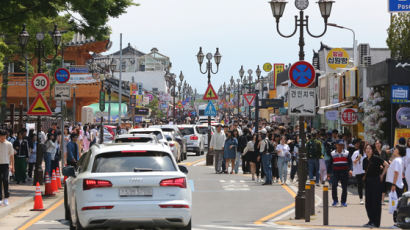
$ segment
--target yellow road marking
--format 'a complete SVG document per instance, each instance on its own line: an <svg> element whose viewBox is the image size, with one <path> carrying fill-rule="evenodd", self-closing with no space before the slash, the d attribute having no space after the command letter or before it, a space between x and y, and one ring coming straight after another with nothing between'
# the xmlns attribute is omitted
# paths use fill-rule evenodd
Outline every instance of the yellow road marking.
<svg viewBox="0 0 410 230"><path fill-rule="evenodd" d="M201 159L191 162L188 162L182 163L179 165L191 166L197 163L201 162L205 160L205 158L201 158Z"/></svg>
<svg viewBox="0 0 410 230"><path fill-rule="evenodd" d="M24 230L30 227L34 224L42 219L50 213L57 208L62 204L63 204L64 200L65 199L62 199L56 203L50 207L50 208L43 212L39 215L32 219L17 230Z"/></svg>
<svg viewBox="0 0 410 230"><path fill-rule="evenodd" d="M254 222L255 225L261 225L265 222L277 216L294 207L295 205L294 201L293 203L272 213ZM286 185L281 185L281 187L285 189L293 198L296 196L295 192L292 190Z"/></svg>

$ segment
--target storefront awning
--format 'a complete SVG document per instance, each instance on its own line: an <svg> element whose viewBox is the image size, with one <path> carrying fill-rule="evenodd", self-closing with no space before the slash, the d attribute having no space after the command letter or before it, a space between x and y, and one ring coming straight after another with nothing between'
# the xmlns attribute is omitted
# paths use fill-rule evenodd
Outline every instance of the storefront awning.
<svg viewBox="0 0 410 230"><path fill-rule="evenodd" d="M324 114L325 110L336 109L340 107L345 106L349 104L351 104L351 102L349 101L345 101L343 102L337 103L325 106L319 107L318 114Z"/></svg>

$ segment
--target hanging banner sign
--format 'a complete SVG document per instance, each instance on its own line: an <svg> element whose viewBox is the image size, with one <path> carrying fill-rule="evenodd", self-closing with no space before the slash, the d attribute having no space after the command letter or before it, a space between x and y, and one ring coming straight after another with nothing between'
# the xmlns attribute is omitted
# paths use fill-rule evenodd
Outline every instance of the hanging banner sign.
<svg viewBox="0 0 410 230"><path fill-rule="evenodd" d="M395 131L394 145L397 145L398 144L398 140L402 137L406 139L406 141L409 137L410 139L410 129L408 128L396 128Z"/></svg>
<svg viewBox="0 0 410 230"><path fill-rule="evenodd" d="M335 48L335 49L330 50L327 56L326 60L329 67L335 70L338 68L346 68L349 62L349 56L347 52L343 49L339 48Z"/></svg>
<svg viewBox="0 0 410 230"><path fill-rule="evenodd" d="M284 71L284 66L286 65L282 64L274 64L274 70L273 85L273 90L276 90L277 80L278 74Z"/></svg>
<svg viewBox="0 0 410 230"><path fill-rule="evenodd" d="M138 88L137 83L132 83L131 81L130 86L130 95L134 95L134 96L138 94Z"/></svg>

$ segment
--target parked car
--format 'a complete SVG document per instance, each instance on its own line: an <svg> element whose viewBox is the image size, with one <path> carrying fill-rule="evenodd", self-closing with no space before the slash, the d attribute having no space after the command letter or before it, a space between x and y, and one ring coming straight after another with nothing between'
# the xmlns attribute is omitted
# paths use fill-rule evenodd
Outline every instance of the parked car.
<svg viewBox="0 0 410 230"><path fill-rule="evenodd" d="M104 125L104 128L107 129L110 134L114 137L116 136L117 132L117 128L116 126L108 125Z"/></svg>
<svg viewBox="0 0 410 230"><path fill-rule="evenodd" d="M186 140L187 142L187 151L193 152L196 153L196 156L199 156L204 153L204 145L205 147L204 135L200 133L197 125L179 125L178 127L180 131Z"/></svg>
<svg viewBox="0 0 410 230"><path fill-rule="evenodd" d="M164 144L168 146L169 148L169 144L163 133L163 131L159 128L136 128L138 129L133 129L129 130L129 134L152 134L156 136L159 142Z"/></svg>
<svg viewBox="0 0 410 230"><path fill-rule="evenodd" d="M162 145L150 143L146 144L112 144L94 145L89 152L83 154L78 162L78 169L68 166L63 168L63 175L68 177L64 186L64 201L65 217L70 223L70 229L108 228L135 229L158 228L191 229L192 192L187 180L186 174L188 170L183 166L178 166L170 150Z"/></svg>
<svg viewBox="0 0 410 230"><path fill-rule="evenodd" d="M208 148L208 126L206 125L196 125L198 133L202 134L204 137L204 147L207 148ZM211 126L211 135L212 135L214 131L215 133L215 127L213 126Z"/></svg>
<svg viewBox="0 0 410 230"><path fill-rule="evenodd" d="M186 160L187 158L187 142L179 130L176 125L154 125L149 127L156 128L162 128L160 129L164 132L172 132L177 140L181 148L182 160Z"/></svg>
<svg viewBox="0 0 410 230"><path fill-rule="evenodd" d="M125 134L117 135L115 138L114 143L152 143L157 144L159 143L156 137L152 134L137 134L133 133L135 134Z"/></svg>
<svg viewBox="0 0 410 230"><path fill-rule="evenodd" d="M173 133L169 132L164 132L164 134L169 144L170 149L174 156L178 163L179 162L180 162L182 157L181 154L181 150L180 146Z"/></svg>

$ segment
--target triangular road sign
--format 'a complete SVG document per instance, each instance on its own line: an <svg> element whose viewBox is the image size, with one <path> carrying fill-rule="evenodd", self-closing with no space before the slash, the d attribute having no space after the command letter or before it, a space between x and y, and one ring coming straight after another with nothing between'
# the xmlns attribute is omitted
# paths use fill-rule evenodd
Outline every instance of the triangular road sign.
<svg viewBox="0 0 410 230"><path fill-rule="evenodd" d="M45 100L41 94L38 94L37 96L31 105L28 112L26 113L29 115L35 116L48 115L52 115L51 109L50 108Z"/></svg>
<svg viewBox="0 0 410 230"><path fill-rule="evenodd" d="M207 90L206 90L204 95L203 100L217 100L218 98L218 97L212 85L210 84L209 83Z"/></svg>
<svg viewBox="0 0 410 230"><path fill-rule="evenodd" d="M251 105L256 96L256 94L245 94L243 95L248 104Z"/></svg>
<svg viewBox="0 0 410 230"><path fill-rule="evenodd" d="M177 104L177 108L180 109L184 108L183 107L183 105L181 101L180 100Z"/></svg>
<svg viewBox="0 0 410 230"><path fill-rule="evenodd" d="M216 108L215 107L212 102L213 101L209 101L209 102L204 112L204 115L207 116L216 116L217 114Z"/></svg>

